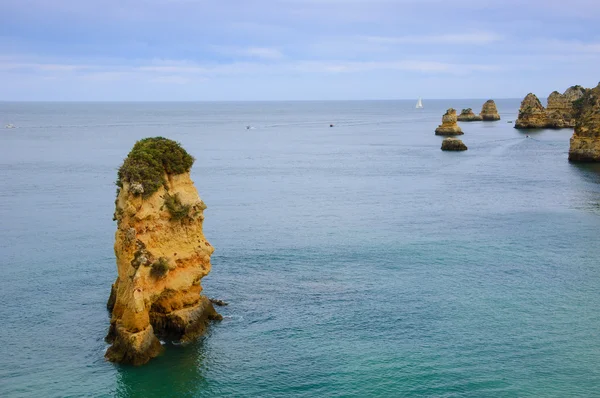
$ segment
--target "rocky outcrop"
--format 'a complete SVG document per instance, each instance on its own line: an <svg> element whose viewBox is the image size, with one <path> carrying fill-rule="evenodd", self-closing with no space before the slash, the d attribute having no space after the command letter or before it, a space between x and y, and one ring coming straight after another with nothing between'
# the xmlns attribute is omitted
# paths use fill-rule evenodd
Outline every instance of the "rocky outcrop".
<svg viewBox="0 0 600 398"><path fill-rule="evenodd" d="M585 89L580 86L571 86L562 94L556 91L553 92L549 95L546 109L547 119L547 128L573 128L576 122L574 113L573 102L579 99L583 96Z"/></svg>
<svg viewBox="0 0 600 398"><path fill-rule="evenodd" d="M188 342L203 333L209 321L221 319L208 298L202 296L201 280L211 270L210 257L214 250L203 235L202 226L206 207L200 198L189 174L194 159L174 141L159 137L138 141L119 170L118 187L115 214L117 225L114 248L116 257L118 277L112 287L107 307L112 313L107 341L112 344L108 349L105 356L110 361L139 365L143 364L160 353L162 347L159 339Z"/></svg>
<svg viewBox="0 0 600 398"><path fill-rule="evenodd" d="M449 108L442 118L442 124L437 127L435 131L435 135L462 135L463 133L461 129L457 123L457 119L456 110L452 108Z"/></svg>
<svg viewBox="0 0 600 398"><path fill-rule="evenodd" d="M480 115L481 116L483 121L495 121L500 120L500 116L498 113L496 105L494 101L490 99L483 104L482 109Z"/></svg>
<svg viewBox="0 0 600 398"><path fill-rule="evenodd" d="M521 129L538 128L573 128L576 122L575 111L573 103L582 97L585 91L584 87L578 86L570 86L562 95L556 90L549 95L546 108L543 107L540 102L534 94L529 93L522 102L515 128Z"/></svg>
<svg viewBox="0 0 600 398"><path fill-rule="evenodd" d="M585 91L584 95L578 100L574 102L574 114L576 121L575 130L570 142L569 157L569 161L576 162L600 162L600 83L595 88Z"/></svg>
<svg viewBox="0 0 600 398"><path fill-rule="evenodd" d="M481 115L478 115L474 114L471 108L466 108L468 109L462 109L462 110L459 116L458 114L457 120L460 121L466 121L464 122L473 121L482 121L483 119Z"/></svg>
<svg viewBox="0 0 600 398"><path fill-rule="evenodd" d="M529 93L522 102L519 111L518 119L515 124L515 128L519 129L544 128L547 124L547 116L544 108L535 94Z"/></svg>
<svg viewBox="0 0 600 398"><path fill-rule="evenodd" d="M464 151L468 149L467 147L460 139L449 137L450 138L445 138L442 143L441 149L444 151Z"/></svg>

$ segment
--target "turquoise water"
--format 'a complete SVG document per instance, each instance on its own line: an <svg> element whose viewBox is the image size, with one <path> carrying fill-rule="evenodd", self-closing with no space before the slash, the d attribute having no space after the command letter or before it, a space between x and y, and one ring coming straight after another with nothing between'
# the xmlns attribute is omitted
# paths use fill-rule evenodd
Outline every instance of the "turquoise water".
<svg viewBox="0 0 600 398"><path fill-rule="evenodd" d="M484 100L424 101L424 110L415 110L413 101L248 103L106 103L88 104L0 103L0 124L14 123L18 128L0 130L0 287L0 396L15 397L120 396L124 397L303 396L346 396L535 397L596 396L600 388L600 244L600 167L567 163L570 130L519 132L505 121L515 119L519 100L497 100L503 121L462 123L467 153L440 152L441 138L433 133L447 107L479 109ZM228 301L230 306L218 308L225 317L204 339L187 346L168 346L165 354L140 369L104 362L108 321L105 305L116 270L112 246L116 227L112 219L116 170L137 138L160 135L176 139L197 159L191 176L207 206L204 234L215 247L212 273L202 281L207 295Z"/></svg>

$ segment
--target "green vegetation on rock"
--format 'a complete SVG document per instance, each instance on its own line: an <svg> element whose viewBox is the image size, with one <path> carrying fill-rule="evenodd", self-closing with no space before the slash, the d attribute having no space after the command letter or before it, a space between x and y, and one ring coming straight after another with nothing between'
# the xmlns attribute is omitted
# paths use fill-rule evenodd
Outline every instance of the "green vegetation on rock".
<svg viewBox="0 0 600 398"><path fill-rule="evenodd" d="M152 264L150 272L150 275L158 279L162 278L163 277L168 273L169 269L168 260L164 257L160 257L157 261Z"/></svg>
<svg viewBox="0 0 600 398"><path fill-rule="evenodd" d="M182 219L188 216L192 205L186 204L182 204L178 194L171 195L167 193L164 198L165 200L165 205L167 209L171 215L171 220L175 220L177 221Z"/></svg>
<svg viewBox="0 0 600 398"><path fill-rule="evenodd" d="M179 143L169 139L161 137L156 137L152 138L147 138L137 141L125 160L118 172L118 178L116 184L122 188L124 182L130 183L130 192L141 195L145 198L149 197L159 189L161 185L166 185L164 173L174 175L188 172L191 168L195 159L182 148Z"/></svg>

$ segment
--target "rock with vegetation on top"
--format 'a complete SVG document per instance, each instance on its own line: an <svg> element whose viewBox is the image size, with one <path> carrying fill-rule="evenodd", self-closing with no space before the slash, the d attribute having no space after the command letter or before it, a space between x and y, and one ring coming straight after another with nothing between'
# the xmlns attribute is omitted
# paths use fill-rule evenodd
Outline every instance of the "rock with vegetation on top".
<svg viewBox="0 0 600 398"><path fill-rule="evenodd" d="M495 121L500 120L500 116L498 113L496 105L494 101L490 99L483 104L482 109L480 115L481 116L483 121Z"/></svg>
<svg viewBox="0 0 600 398"><path fill-rule="evenodd" d="M515 128L519 129L540 128L544 128L547 123L547 116L544 108L535 94L529 93L522 102L519 111L518 119L515 124Z"/></svg>
<svg viewBox="0 0 600 398"><path fill-rule="evenodd" d="M481 115L478 115L474 114L471 108L462 109L462 110L459 116L458 114L457 120L460 121L466 121L464 122L473 121L482 121L483 119Z"/></svg>
<svg viewBox="0 0 600 398"><path fill-rule="evenodd" d="M463 133L461 129L457 123L457 119L456 110L452 108L449 108L442 118L442 124L437 127L435 131L435 135L462 135Z"/></svg>
<svg viewBox="0 0 600 398"><path fill-rule="evenodd" d="M546 110L547 118L547 123L546 127L551 128L573 128L575 125L575 111L572 103L582 97L585 91L586 90L582 87L578 85L569 87L562 95L557 90L551 93L548 98Z"/></svg>
<svg viewBox="0 0 600 398"><path fill-rule="evenodd" d="M144 364L163 350L159 339L174 341L189 341L203 334L209 321L221 319L208 298L202 295L201 279L211 270L210 257L214 250L204 236L202 229L205 206L189 176L194 159L178 143L161 137L144 139L136 143L118 172L116 206L114 218L117 222L114 248L116 257L118 277L112 287L107 307L112 314L107 341L111 344L105 355L109 361L138 365Z"/></svg>
<svg viewBox="0 0 600 398"><path fill-rule="evenodd" d="M466 145L462 142L462 140L456 138L448 137L443 140L441 148L444 151L464 151L468 149Z"/></svg>
<svg viewBox="0 0 600 398"><path fill-rule="evenodd" d="M594 89L585 90L584 95L573 103L576 122L574 133L570 140L569 161L574 162L600 162L600 83Z"/></svg>

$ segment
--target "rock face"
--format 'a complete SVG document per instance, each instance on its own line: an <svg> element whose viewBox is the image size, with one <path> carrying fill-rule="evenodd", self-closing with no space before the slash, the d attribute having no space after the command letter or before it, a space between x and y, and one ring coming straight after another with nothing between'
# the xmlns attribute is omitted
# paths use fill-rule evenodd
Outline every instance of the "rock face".
<svg viewBox="0 0 600 398"><path fill-rule="evenodd" d="M483 104L482 109L480 115L481 116L483 121L495 121L500 120L500 117L498 113L496 105L494 101L490 99Z"/></svg>
<svg viewBox="0 0 600 398"><path fill-rule="evenodd" d="M457 119L456 110L452 108L449 108L442 118L442 124L437 127L435 131L435 135L462 135L463 133L461 129L457 124Z"/></svg>
<svg viewBox="0 0 600 398"><path fill-rule="evenodd" d="M544 108L535 94L529 93L522 102L519 111L518 119L515 124L515 128L521 129L538 128L544 128L547 123L547 116Z"/></svg>
<svg viewBox="0 0 600 398"><path fill-rule="evenodd" d="M575 117L573 105L573 102L581 98L586 90L580 86L571 86L562 94L556 91L552 92L549 96L546 111L548 120L547 125L548 128L573 128L575 125Z"/></svg>
<svg viewBox="0 0 600 398"><path fill-rule="evenodd" d="M562 95L557 91L552 92L548 98L547 108L543 107L540 102L534 94L529 93L522 102L515 128L521 129L536 128L573 128L576 122L575 111L573 103L582 97L586 90L580 86L570 86Z"/></svg>
<svg viewBox="0 0 600 398"><path fill-rule="evenodd" d="M594 88L585 91L584 95L579 100L574 103L576 123L574 133L570 141L569 157L569 161L576 162L600 162L600 84Z"/></svg>
<svg viewBox="0 0 600 398"><path fill-rule="evenodd" d="M460 139L449 137L450 138L445 138L442 143L441 149L444 151L464 151L468 149L467 147Z"/></svg>
<svg viewBox="0 0 600 398"><path fill-rule="evenodd" d="M482 121L483 119L481 115L478 115L474 114L471 108L467 108L462 110L460 115L458 115L457 120L460 121L467 121L465 122L472 121Z"/></svg>
<svg viewBox="0 0 600 398"><path fill-rule="evenodd" d="M206 207L200 198L189 174L194 159L174 141L159 137L146 139L137 142L119 171L115 216L117 223L114 248L116 257L118 276L112 288L107 307L112 313L107 341L112 344L104 356L110 361L139 365L143 364L159 354L162 349L159 339L188 342L203 333L209 321L221 319L208 298L201 296L201 279L210 272L210 257L214 250L203 235L202 226L204 218L203 212Z"/></svg>

